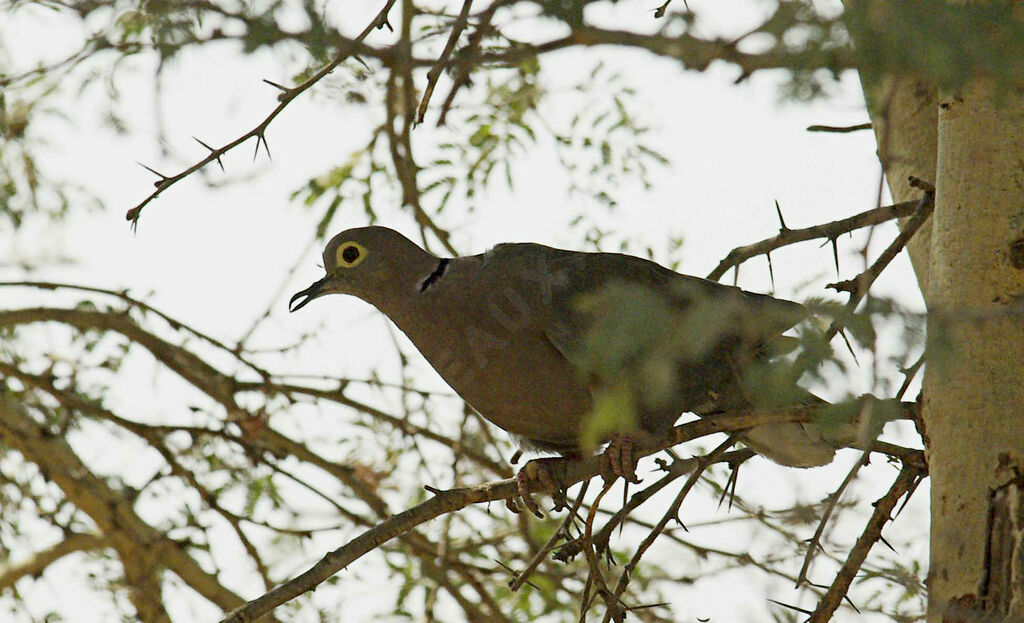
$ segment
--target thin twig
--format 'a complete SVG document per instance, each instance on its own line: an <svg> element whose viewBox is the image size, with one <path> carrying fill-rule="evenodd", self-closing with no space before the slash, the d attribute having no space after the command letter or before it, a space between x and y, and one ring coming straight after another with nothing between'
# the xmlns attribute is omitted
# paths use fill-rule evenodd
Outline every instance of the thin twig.
<svg viewBox="0 0 1024 623"><path fill-rule="evenodd" d="M666 468L667 473L654 483L634 493L620 510L614 513L608 521L595 536L594 541L600 551L607 547L612 533L623 521L632 512L672 482L698 468L702 460L708 460L705 456L675 461ZM726 453L717 458L717 462L742 462L755 454L747 448Z"/></svg>
<svg viewBox="0 0 1024 623"><path fill-rule="evenodd" d="M872 124L869 122L848 126L813 125L807 127L805 131L812 132L839 133L849 133L859 131L872 129Z"/></svg>
<svg viewBox="0 0 1024 623"><path fill-rule="evenodd" d="M930 217L934 209L934 188L925 182L912 178L912 183L927 185L914 213L902 226L900 232L889 246L884 250L870 267L852 279L828 285L837 291L850 292L850 298L845 306L845 312L852 313L867 294L876 279ZM835 318L825 333L825 340L830 341L843 327L843 318Z"/></svg>
<svg viewBox="0 0 1024 623"><path fill-rule="evenodd" d="M294 87L282 91L278 96L279 103L259 124L249 131L221 147L211 150L208 155L183 171L171 176L163 176L155 183L156 189L148 196L126 213L126 220L130 221L133 229L137 226L143 208L161 194L166 189L212 162L219 161L222 155L252 138L257 138L257 150L261 143L269 150L265 136L266 131L271 122L297 97L329 74L342 62L350 56L355 49L374 29L378 29L388 24L387 17L396 0L385 0L385 5L357 37L346 44L334 59L305 81Z"/></svg>
<svg viewBox="0 0 1024 623"><path fill-rule="evenodd" d="M667 526L669 521L674 520L679 521L678 514L683 501L703 474L705 469L720 458L730 447L736 443L738 435L734 433L706 456L698 458L698 463L677 495L675 499L655 526L637 547L633 556L623 569L614 592L616 600L620 599L628 584L633 571L639 563L642 557ZM610 621L609 612L605 617L605 622Z"/></svg>
<svg viewBox="0 0 1024 623"><path fill-rule="evenodd" d="M539 564L556 545L559 539L562 538L569 525L576 516L582 503L590 481L584 481L573 505L566 515L558 529L554 531L549 539L531 559L523 569L519 571L509 585L510 590L514 592L519 590Z"/></svg>
<svg viewBox="0 0 1024 623"><path fill-rule="evenodd" d="M820 542L825 528L832 513L836 507L842 494L862 467L867 464L870 454L870 450L865 450L862 455L854 464L836 491L829 495L816 530L809 542L802 566L796 580L796 588L806 581L809 567L820 546Z"/></svg>
<svg viewBox="0 0 1024 623"><path fill-rule="evenodd" d="M846 561L840 569L835 579L819 602L807 623L824 623L828 622L845 597L852 582L872 547L881 537L882 528L890 521L892 511L902 496L911 492L921 476L919 469L913 465L905 464L888 492L874 504L875 509L863 532L850 552Z"/></svg>
<svg viewBox="0 0 1024 623"><path fill-rule="evenodd" d="M752 244L734 248L708 275L707 279L717 281L730 269L752 258L795 243L821 238L833 241L840 236L860 228L873 226L891 220L912 215L918 207L920 201L908 201L888 206L872 209L844 219L800 229L781 229L778 235Z"/></svg>
<svg viewBox="0 0 1024 623"><path fill-rule="evenodd" d="M428 105L438 79L449 59L463 30L467 25L469 13L473 0L464 0L462 8L456 19L445 47L434 65L427 74L428 82L420 101L417 111L415 124L423 122Z"/></svg>
<svg viewBox="0 0 1024 623"><path fill-rule="evenodd" d="M602 489L591 505L586 522L584 532L581 538L583 550L589 571L588 577L595 593L601 596L606 606L606 615L616 616L616 621L621 621L624 616L624 609L616 596L608 588L600 568L596 550L593 544L593 526L599 506L603 498L611 489L616 480L606 480ZM587 608L581 608L581 620L584 616Z"/></svg>
<svg viewBox="0 0 1024 623"><path fill-rule="evenodd" d="M480 13L478 17L475 30L468 37L467 44L461 51L454 64L454 73L451 87L441 107L436 125L440 127L445 125L446 119L458 91L470 82L471 63L465 59L475 56L481 45L483 40L491 30L490 24L497 10L506 5L511 4L516 0L496 0Z"/></svg>

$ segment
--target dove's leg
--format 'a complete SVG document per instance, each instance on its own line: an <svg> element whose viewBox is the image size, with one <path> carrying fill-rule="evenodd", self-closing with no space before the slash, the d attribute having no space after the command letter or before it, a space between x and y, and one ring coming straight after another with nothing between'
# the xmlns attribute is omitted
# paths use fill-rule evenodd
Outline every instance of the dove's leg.
<svg viewBox="0 0 1024 623"><path fill-rule="evenodd" d="M607 471L613 480L620 476L630 483L639 483L640 480L635 473L638 459L635 455L636 435L632 433L617 433L611 440L603 452L602 457L607 463ZM606 480L610 479L606 475Z"/></svg>
<svg viewBox="0 0 1024 623"><path fill-rule="evenodd" d="M553 510L562 510L567 504L564 480L566 465L569 461L578 460L578 454L559 457L547 457L535 459L528 462L521 468L516 477L519 496L522 500L525 507L537 517L543 517L536 502L532 499L530 492L531 488L538 489L551 492L555 504ZM514 501L510 500L509 508L518 512L518 508L513 508ZM540 486L531 487L532 482Z"/></svg>

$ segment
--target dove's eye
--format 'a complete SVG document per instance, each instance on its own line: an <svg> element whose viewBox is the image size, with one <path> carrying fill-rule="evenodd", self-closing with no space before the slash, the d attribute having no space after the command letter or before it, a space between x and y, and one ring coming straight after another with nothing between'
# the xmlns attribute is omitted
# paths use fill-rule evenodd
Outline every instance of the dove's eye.
<svg viewBox="0 0 1024 623"><path fill-rule="evenodd" d="M337 264L342 267L350 268L362 261L366 254L365 248L354 242L346 242L339 247L336 254Z"/></svg>

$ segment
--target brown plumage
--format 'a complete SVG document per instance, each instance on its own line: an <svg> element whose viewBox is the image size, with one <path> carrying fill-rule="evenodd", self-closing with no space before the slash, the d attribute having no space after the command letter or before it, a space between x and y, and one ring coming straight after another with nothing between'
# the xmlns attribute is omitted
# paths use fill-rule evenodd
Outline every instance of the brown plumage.
<svg viewBox="0 0 1024 623"><path fill-rule="evenodd" d="M630 395L640 431L663 433L686 411L702 414L756 404L805 402L817 399L787 380L779 387L750 386L747 370L768 368L768 353L783 333L806 316L803 306L674 272L648 260L622 254L574 252L535 244L502 244L481 255L442 259L431 255L400 234L384 227L364 227L341 232L329 242L323 255L327 275L292 298L293 312L324 293L352 294L372 304L394 321L450 386L486 419L520 439L529 448L567 453L579 450L581 433L597 392L612 386ZM830 462L835 450L810 427L799 424L778 424L749 431L743 440L756 451L781 464L806 467Z"/></svg>

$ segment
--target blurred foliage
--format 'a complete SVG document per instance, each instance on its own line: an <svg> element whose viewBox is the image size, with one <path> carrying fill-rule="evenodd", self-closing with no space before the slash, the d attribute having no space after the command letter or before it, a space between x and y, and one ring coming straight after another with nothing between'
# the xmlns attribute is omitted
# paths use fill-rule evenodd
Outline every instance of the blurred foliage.
<svg viewBox="0 0 1024 623"><path fill-rule="evenodd" d="M1024 63L1010 60L1024 58L1024 8L1017 0L998 0L980 3L938 2L884 0L858 1L850 3L842 17L854 40L857 64L861 71L872 73L910 74L939 90L955 92L974 80L983 80L998 91L1014 90L1024 83Z"/></svg>

